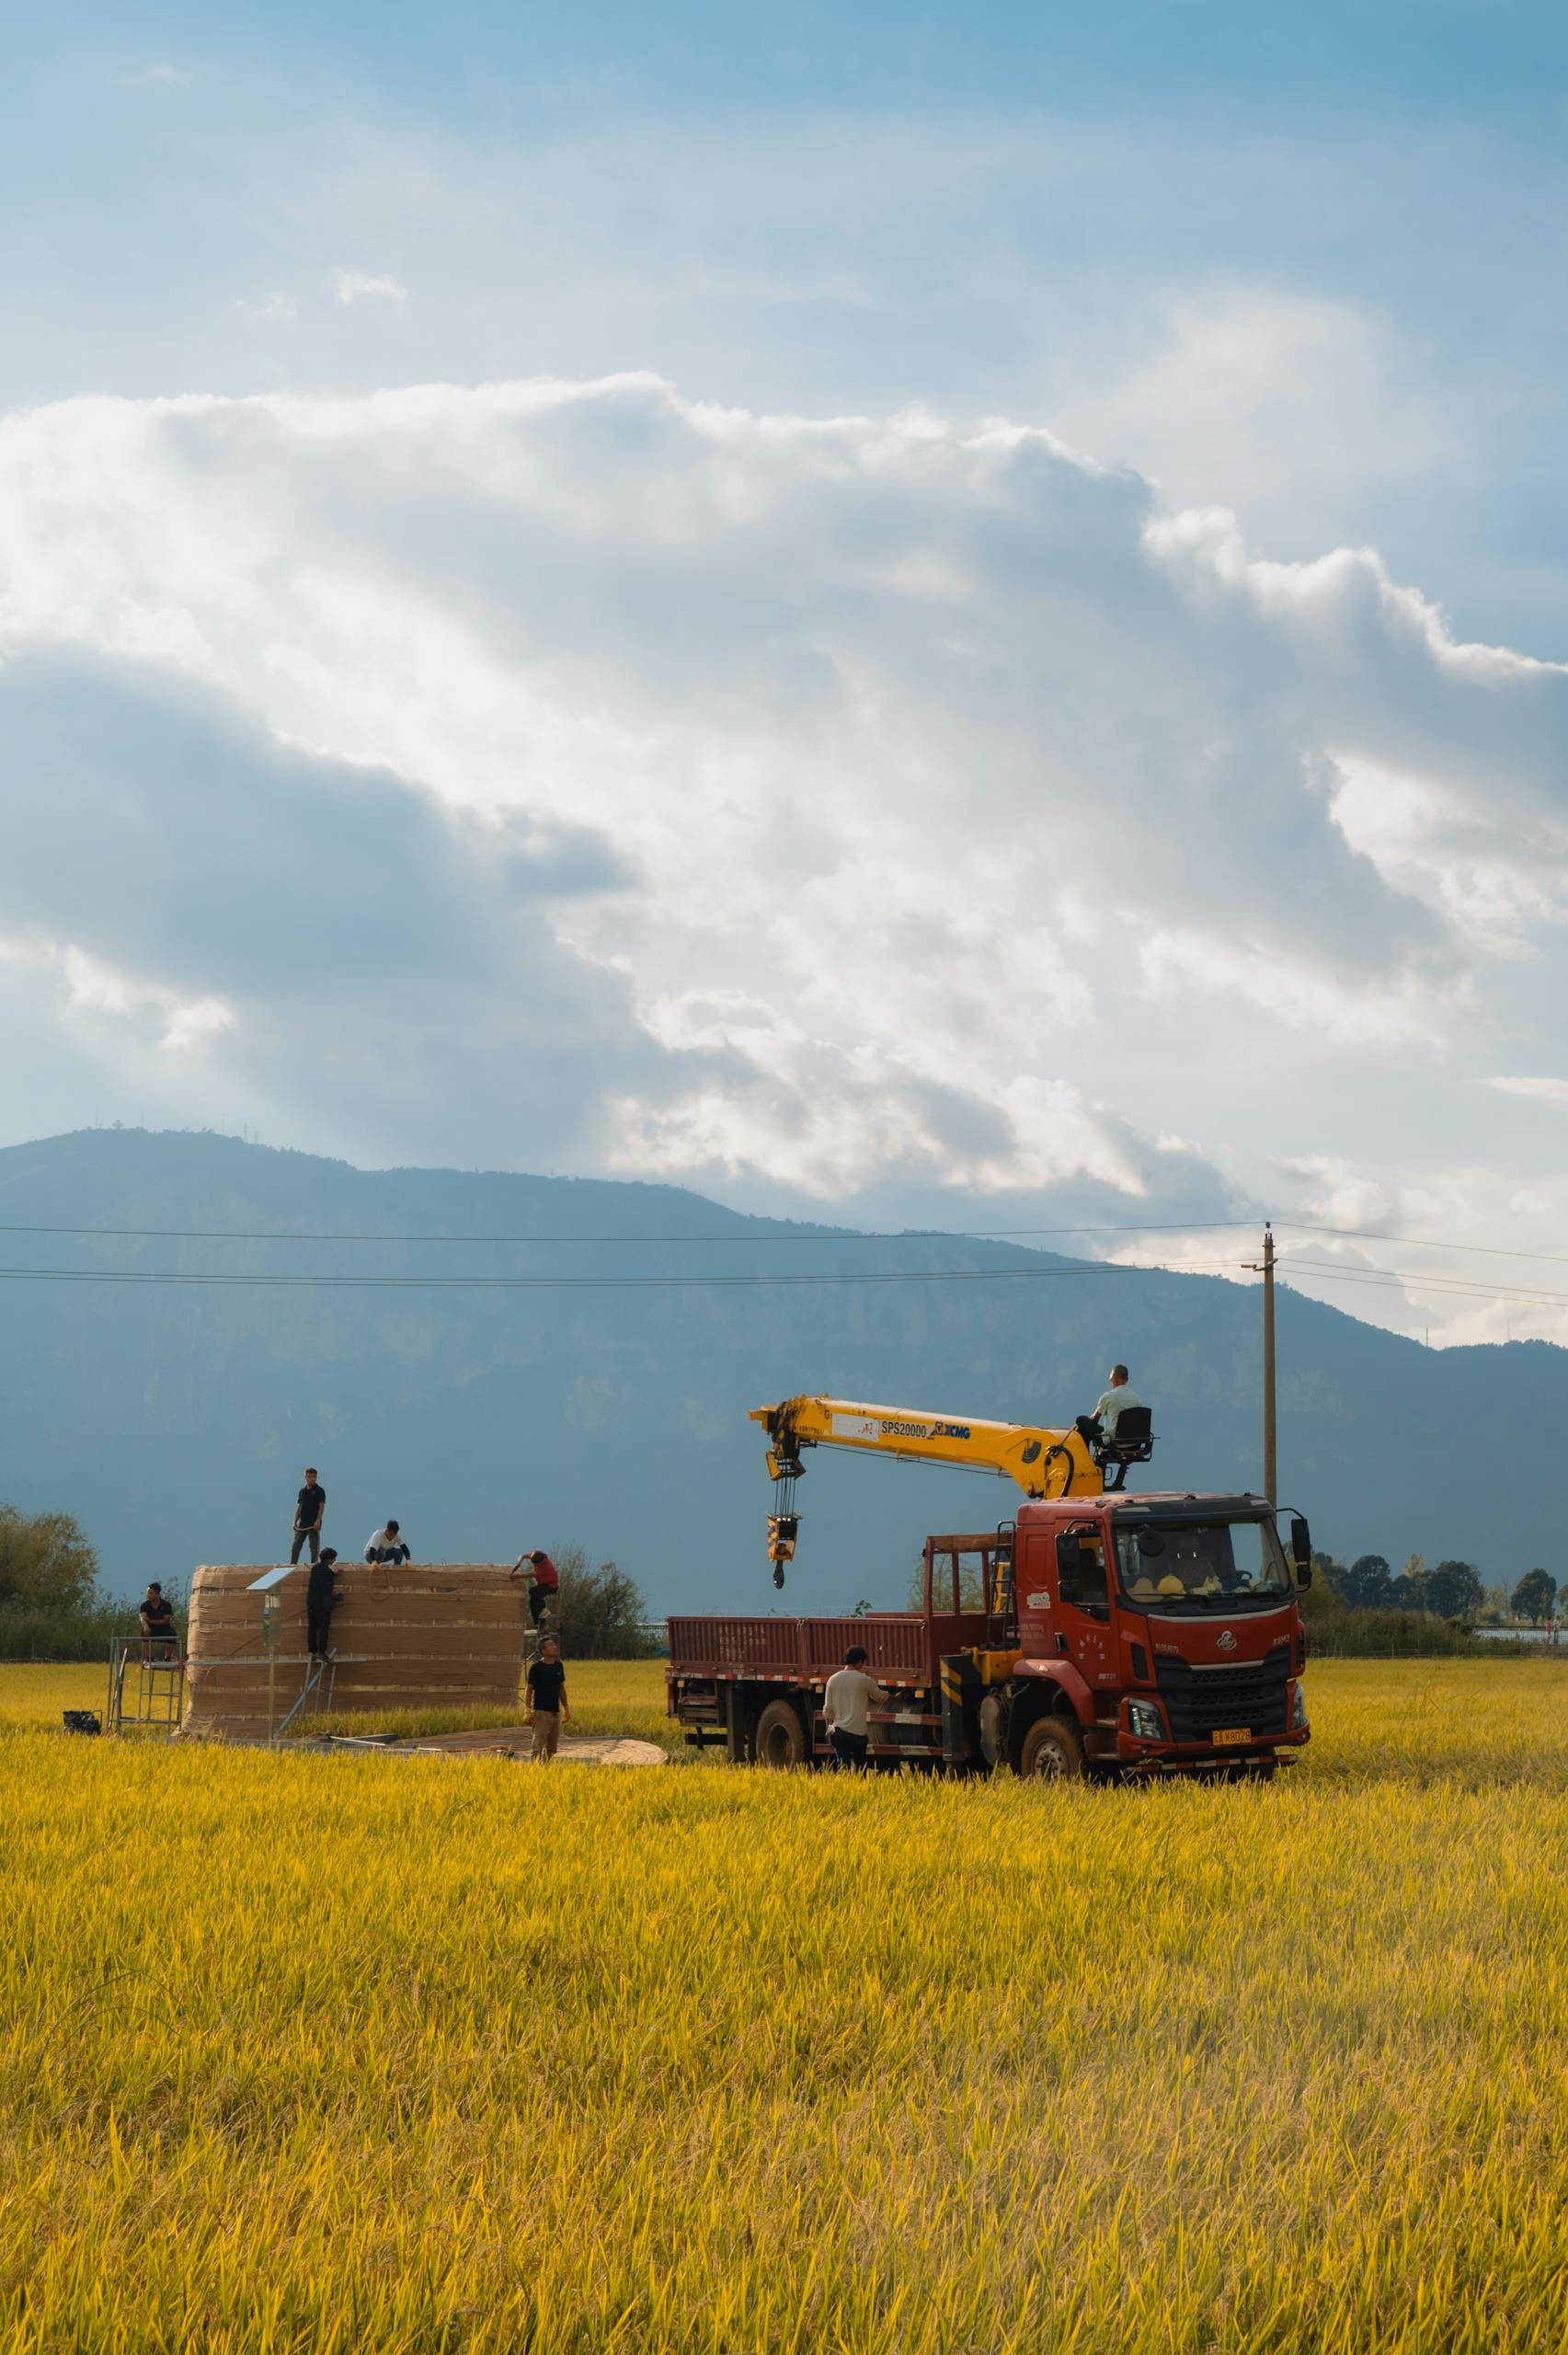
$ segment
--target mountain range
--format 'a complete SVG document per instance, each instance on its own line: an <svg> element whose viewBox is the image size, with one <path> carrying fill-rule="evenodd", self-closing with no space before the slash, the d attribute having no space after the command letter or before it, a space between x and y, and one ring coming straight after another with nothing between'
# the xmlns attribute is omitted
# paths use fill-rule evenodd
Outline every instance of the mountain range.
<svg viewBox="0 0 1568 2355"><path fill-rule="evenodd" d="M801 1487L802 1544L784 1597L774 1595L765 1558L766 1471L749 1408L804 1390L970 1416L1059 1424L1093 1403L1116 1358L1156 1412L1157 1460L1133 1485L1233 1489L1261 1486L1259 1293L1220 1277L1122 1269L960 1235L873 1235L741 1215L673 1186L432 1169L372 1170L214 1134L89 1130L0 1150L0 1259L6 1340L0 1355L0 1499L76 1512L99 1550L106 1587L126 1594L155 1575L183 1585L196 1562L282 1559L305 1464L321 1469L330 1541L352 1552L391 1513L423 1559L494 1559L576 1541L634 1574L654 1609L807 1610L899 1601L927 1531L986 1527L1012 1514L1016 1492L973 1476L818 1453ZM1321 1548L1469 1558L1489 1581L1563 1565L1553 1477L1568 1405L1568 1352L1544 1342L1433 1350L1281 1288L1277 1311L1281 1499L1309 1514ZM223 1284L81 1281L155 1274L245 1279Z"/></svg>

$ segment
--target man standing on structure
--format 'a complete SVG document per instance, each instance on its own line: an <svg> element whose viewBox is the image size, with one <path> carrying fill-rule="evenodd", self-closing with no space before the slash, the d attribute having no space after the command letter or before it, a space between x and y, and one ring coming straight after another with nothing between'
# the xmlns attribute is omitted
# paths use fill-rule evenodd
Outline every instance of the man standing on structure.
<svg viewBox="0 0 1568 2355"><path fill-rule="evenodd" d="M528 1601L534 1628L538 1629L547 1609L556 1603L559 1586L558 1572L549 1556L542 1548L520 1554L510 1574L514 1580L526 1574L530 1580Z"/></svg>
<svg viewBox="0 0 1568 2355"><path fill-rule="evenodd" d="M308 1648L312 1659L325 1660L329 1657L330 1623L335 1607L340 1598L335 1567L338 1557L335 1549L325 1547L309 1569L307 1591Z"/></svg>
<svg viewBox="0 0 1568 2355"><path fill-rule="evenodd" d="M319 1486L315 1467L307 1467L304 1474L305 1484L298 1494L290 1559L291 1565L297 1565L303 1546L308 1543L311 1562L315 1564L318 1557L326 1492Z"/></svg>
<svg viewBox="0 0 1568 2355"><path fill-rule="evenodd" d="M556 1754L561 1723L570 1716L566 1694L566 1673L555 1637L546 1635L541 1642L540 1656L529 1668L526 1682L529 1706L527 1721L532 1729L532 1760L545 1763Z"/></svg>
<svg viewBox="0 0 1568 2355"><path fill-rule="evenodd" d="M868 1762L871 1706L887 1705L890 1695L864 1669L868 1654L864 1646L854 1645L846 1651L843 1667L829 1679L824 1691L823 1717L838 1767L864 1767Z"/></svg>

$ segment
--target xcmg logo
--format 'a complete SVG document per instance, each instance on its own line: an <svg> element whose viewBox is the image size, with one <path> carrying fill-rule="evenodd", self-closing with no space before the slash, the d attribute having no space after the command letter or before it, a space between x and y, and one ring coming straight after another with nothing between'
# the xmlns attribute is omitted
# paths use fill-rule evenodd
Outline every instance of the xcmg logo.
<svg viewBox="0 0 1568 2355"><path fill-rule="evenodd" d="M879 1431L883 1439L909 1438L928 1441L939 1439L968 1440L971 1436L971 1427L941 1420L930 1422L887 1418L880 1423ZM876 1437L879 1427L868 1423L863 1431L851 1425L846 1425L846 1435ZM835 1418L835 1433L845 1419Z"/></svg>

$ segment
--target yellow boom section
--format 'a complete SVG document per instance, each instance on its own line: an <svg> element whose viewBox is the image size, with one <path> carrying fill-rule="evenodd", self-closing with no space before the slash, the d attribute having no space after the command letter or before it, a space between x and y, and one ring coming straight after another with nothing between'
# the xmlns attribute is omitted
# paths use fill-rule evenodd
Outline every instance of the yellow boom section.
<svg viewBox="0 0 1568 2355"><path fill-rule="evenodd" d="M802 1475L800 1450L818 1445L851 1449L898 1459L971 1466L1011 1478L1032 1499L1103 1493L1104 1478L1077 1429L1055 1430L983 1420L806 1395L750 1413L768 1433L768 1466L778 1487L777 1510L770 1518L770 1558L778 1565L793 1557L799 1522L793 1510L795 1480Z"/></svg>

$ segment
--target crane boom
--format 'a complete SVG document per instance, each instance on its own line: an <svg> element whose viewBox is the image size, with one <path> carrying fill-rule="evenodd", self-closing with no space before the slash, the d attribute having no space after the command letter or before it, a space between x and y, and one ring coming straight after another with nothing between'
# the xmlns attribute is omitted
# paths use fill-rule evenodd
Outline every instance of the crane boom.
<svg viewBox="0 0 1568 2355"><path fill-rule="evenodd" d="M783 1584L782 1565L793 1557L799 1522L794 1509L794 1482L802 1476L801 1449L819 1445L867 1452L896 1459L969 1466L1011 1478L1031 1498L1102 1494L1104 1476L1087 1442L1076 1428L1058 1430L960 1418L813 1396L800 1396L751 1412L750 1419L762 1424L769 1442L768 1465L776 1486L775 1511L769 1517L769 1550L776 1584Z"/></svg>

